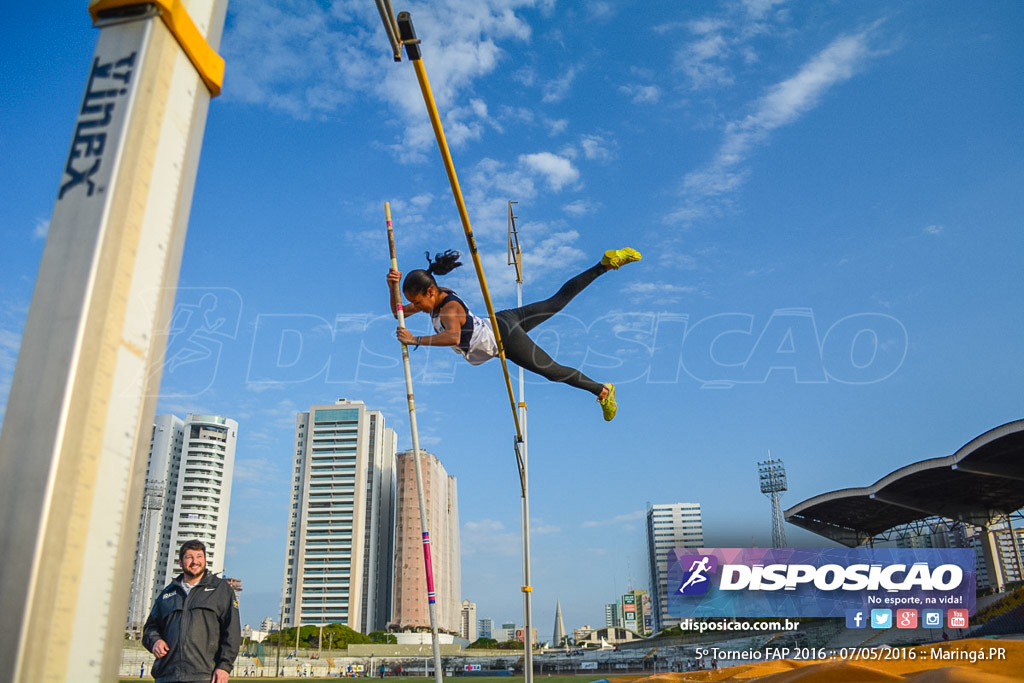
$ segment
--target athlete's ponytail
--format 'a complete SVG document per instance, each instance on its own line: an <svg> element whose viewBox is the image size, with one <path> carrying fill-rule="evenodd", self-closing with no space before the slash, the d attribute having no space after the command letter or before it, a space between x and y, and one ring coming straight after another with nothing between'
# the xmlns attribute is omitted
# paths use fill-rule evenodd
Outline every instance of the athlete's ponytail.
<svg viewBox="0 0 1024 683"><path fill-rule="evenodd" d="M435 254L434 259L431 261L430 252L425 252L429 267L425 270L419 269L411 271L406 275L403 285L403 291L407 294L424 294L431 286L438 287L434 275L445 275L461 265L459 252L449 249L442 253Z"/></svg>
<svg viewBox="0 0 1024 683"><path fill-rule="evenodd" d="M428 263L428 272L432 274L441 275L445 275L463 264L457 260L460 258L460 252L449 249L442 253L435 254L434 261L431 260L429 251L425 253Z"/></svg>

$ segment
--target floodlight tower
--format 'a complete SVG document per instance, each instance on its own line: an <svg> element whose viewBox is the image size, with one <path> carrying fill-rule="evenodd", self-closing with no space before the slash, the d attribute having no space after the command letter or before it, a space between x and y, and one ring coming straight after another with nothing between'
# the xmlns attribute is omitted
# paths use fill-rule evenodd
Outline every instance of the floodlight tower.
<svg viewBox="0 0 1024 683"><path fill-rule="evenodd" d="M772 510L772 546L778 548L785 547L786 543L782 511L780 503L781 493L788 489L787 480L784 465L781 459L772 460L769 451L769 459L758 463L760 486L761 492L770 498Z"/></svg>

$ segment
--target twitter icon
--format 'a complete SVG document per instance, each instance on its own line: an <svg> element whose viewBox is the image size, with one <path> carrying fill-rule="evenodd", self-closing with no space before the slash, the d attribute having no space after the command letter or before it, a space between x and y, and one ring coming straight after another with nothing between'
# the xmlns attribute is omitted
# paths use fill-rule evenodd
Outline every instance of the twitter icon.
<svg viewBox="0 0 1024 683"><path fill-rule="evenodd" d="M872 628L881 629L887 629L892 627L892 611L889 609L871 609L871 624Z"/></svg>

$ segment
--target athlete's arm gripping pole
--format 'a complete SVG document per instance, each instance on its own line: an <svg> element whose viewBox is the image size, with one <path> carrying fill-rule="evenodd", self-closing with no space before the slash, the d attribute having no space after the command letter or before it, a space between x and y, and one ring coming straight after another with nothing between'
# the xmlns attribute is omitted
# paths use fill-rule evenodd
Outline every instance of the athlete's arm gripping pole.
<svg viewBox="0 0 1024 683"><path fill-rule="evenodd" d="M442 674L438 632L436 620L436 598L433 579L429 529L420 459L420 454L409 353L407 345L402 344L402 353L412 440L415 472L423 545L423 554L427 591L429 619L432 637L432 646L435 670L435 681L442 683ZM385 202L386 223L392 269L398 270L395 244L389 203ZM393 294L396 303L395 312L400 326L405 327L400 285L395 282Z"/></svg>
<svg viewBox="0 0 1024 683"><path fill-rule="evenodd" d="M516 428L517 440L522 441L522 431L516 408L516 402L506 362L503 344L498 328L496 318L479 255L453 163L425 69L422 63L419 43L412 25L411 17L408 12L401 12L397 18L402 44L406 46L406 51L413 63L439 148L442 156L473 261L496 341L506 384L508 396Z"/></svg>

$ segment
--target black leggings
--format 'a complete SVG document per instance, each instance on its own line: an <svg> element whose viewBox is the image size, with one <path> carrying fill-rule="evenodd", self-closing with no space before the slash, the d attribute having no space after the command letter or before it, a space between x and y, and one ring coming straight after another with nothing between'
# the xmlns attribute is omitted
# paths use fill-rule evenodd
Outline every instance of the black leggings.
<svg viewBox="0 0 1024 683"><path fill-rule="evenodd" d="M578 370L558 364L528 336L528 332L560 311L580 292L607 270L604 265L598 264L574 277L567 282L549 299L529 304L520 308L499 311L495 314L506 358L522 368L536 373L551 381L565 383L598 396L603 389L603 385L592 380Z"/></svg>

